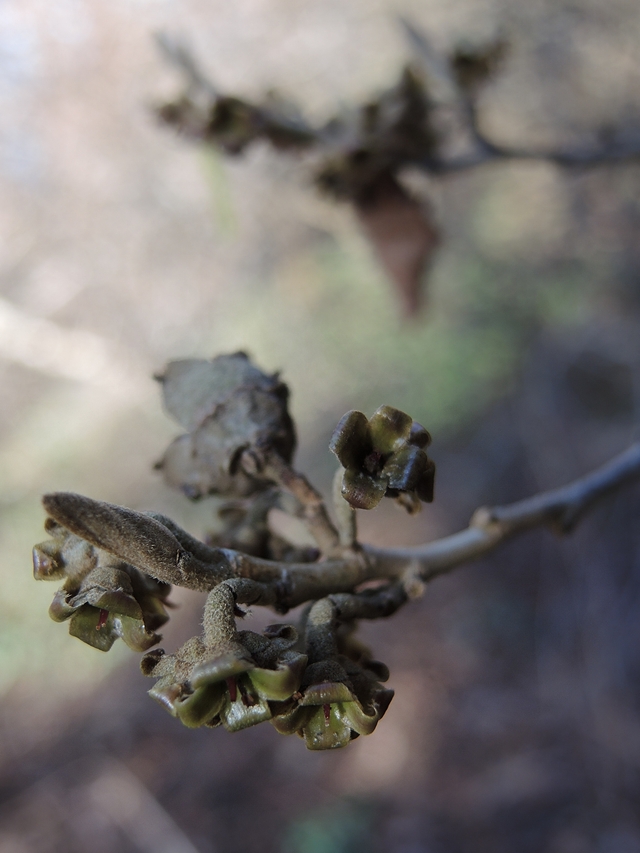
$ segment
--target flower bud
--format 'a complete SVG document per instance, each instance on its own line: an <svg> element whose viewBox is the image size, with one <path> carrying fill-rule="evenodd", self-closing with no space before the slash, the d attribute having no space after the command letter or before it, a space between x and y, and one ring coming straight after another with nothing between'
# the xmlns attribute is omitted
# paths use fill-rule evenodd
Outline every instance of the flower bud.
<svg viewBox="0 0 640 853"><path fill-rule="evenodd" d="M381 406L369 420L361 412L351 411L342 418L332 436L330 447L345 469L342 488L342 496L353 508L370 509L378 505L384 496L409 498L401 503L411 510L419 506L419 501L432 502L435 466L424 450L430 442L429 433L408 415L390 406Z"/></svg>

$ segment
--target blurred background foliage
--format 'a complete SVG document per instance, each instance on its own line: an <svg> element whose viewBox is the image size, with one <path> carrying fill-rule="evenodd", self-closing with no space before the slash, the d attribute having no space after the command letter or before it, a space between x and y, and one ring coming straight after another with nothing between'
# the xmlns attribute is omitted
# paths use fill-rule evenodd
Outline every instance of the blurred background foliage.
<svg viewBox="0 0 640 853"><path fill-rule="evenodd" d="M155 125L150 105L175 92L176 74L160 60L151 37L158 29L185 35L219 86L254 97L270 85L296 98L315 119L389 84L409 53L394 16L407 15L441 47L505 33L511 46L505 65L480 98L485 134L506 144L561 147L594 139L608 128L635 132L640 124L640 18L635 0L455 0L239 0L229 3L194 0L4 0L0 5L0 645L0 851L77 851L113 851L271 851L337 853L359 849L413 851L640 852L639 552L636 491L615 498L566 544L539 533L458 576L438 581L419 605L365 631L379 656L390 664L396 697L378 732L338 755L307 755L299 741L256 730L231 738L223 732L185 732L149 701L132 655L121 648L105 656L75 641L45 615L53 588L31 580L29 548L43 537L40 493L61 489L170 515L194 533L205 533L212 505L191 505L162 486L151 466L177 431L161 410L154 374L168 359L247 349L264 369L284 372L299 433L298 465L327 492L334 467L326 445L335 422L350 407L370 413L383 402L404 409L433 432L438 474L436 503L413 520L386 506L361 521L364 540L393 544L418 542L461 527L479 502L511 500L580 475L637 438L640 282L640 165L567 170L543 162L501 163L434 182L417 173L407 176L415 190L433 198L445 238L431 273L425 314L406 323L349 210L317 196L294 161L257 146L239 160L198 149ZM193 633L201 602L194 594L175 592L181 607L165 634L168 649Z"/></svg>

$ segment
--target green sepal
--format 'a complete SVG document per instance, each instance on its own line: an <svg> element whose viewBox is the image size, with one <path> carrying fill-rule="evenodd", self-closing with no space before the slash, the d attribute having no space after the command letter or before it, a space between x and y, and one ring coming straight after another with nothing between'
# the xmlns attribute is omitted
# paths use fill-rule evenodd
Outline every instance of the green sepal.
<svg viewBox="0 0 640 853"><path fill-rule="evenodd" d="M303 696L300 701L300 706L321 706L327 704L342 702L350 702L354 700L354 696L349 688L346 684L339 682L322 682L307 687Z"/></svg>
<svg viewBox="0 0 640 853"><path fill-rule="evenodd" d="M153 631L165 624L170 619L162 599L151 595L147 595L138 599L142 613L142 617L147 630Z"/></svg>
<svg viewBox="0 0 640 853"><path fill-rule="evenodd" d="M368 735L373 732L380 718L380 714L374 708L369 715L358 701L354 701L343 704L339 706L341 715L344 720L352 730L361 735Z"/></svg>
<svg viewBox="0 0 640 853"><path fill-rule="evenodd" d="M342 487L342 495L351 506L357 509L371 509L377 506L384 496L387 488L387 483L386 479L375 478L367 473L352 469L347 469L344 473Z"/></svg>
<svg viewBox="0 0 640 853"><path fill-rule="evenodd" d="M62 580L65 576L65 570L59 559L59 545L53 540L48 540L35 546L32 551L33 563L33 572L35 580Z"/></svg>
<svg viewBox="0 0 640 853"><path fill-rule="evenodd" d="M263 699L254 697L254 704L245 706L239 689L235 702L228 701L222 711L221 716L222 723L227 730L233 732L241 730L271 719L272 715L268 703Z"/></svg>
<svg viewBox="0 0 640 853"><path fill-rule="evenodd" d="M226 691L224 682L209 684L184 697L179 698L175 702L176 715L185 726L192 728L200 727L213 718L219 715L224 705L226 697Z"/></svg>
<svg viewBox="0 0 640 853"><path fill-rule="evenodd" d="M299 688L307 661L307 656L303 654L285 653L281 659L276 669L256 668L247 673L247 677L261 698L272 701L284 701L292 696Z"/></svg>
<svg viewBox="0 0 640 853"><path fill-rule="evenodd" d="M170 675L159 680L147 693L162 705L172 716L177 717L177 708L176 704L181 694L181 688Z"/></svg>
<svg viewBox="0 0 640 853"><path fill-rule="evenodd" d="M285 735L297 734L302 736L302 731L307 722L314 712L314 707L301 707L297 704L293 703L283 707L276 705L272 705L272 717L271 722L278 732Z"/></svg>
<svg viewBox="0 0 640 853"><path fill-rule="evenodd" d="M408 443L423 449L427 448L431 442L431 435L422 425L415 421L413 421L408 439Z"/></svg>
<svg viewBox="0 0 640 853"><path fill-rule="evenodd" d="M68 596L67 592L64 588L57 591L49 608L49 615L51 619L57 622L64 622L76 613L77 608L69 605L67 600Z"/></svg>
<svg viewBox="0 0 640 853"><path fill-rule="evenodd" d="M116 614L114 620L115 629L128 647L137 652L144 652L156 644L162 639L161 635L147 630L142 620Z"/></svg>
<svg viewBox="0 0 640 853"><path fill-rule="evenodd" d="M416 493L419 499L425 502L432 502L434 498L435 463L429 458L427 466L416 488Z"/></svg>
<svg viewBox="0 0 640 853"><path fill-rule="evenodd" d="M324 707L318 708L309 718L303 728L305 743L309 750L321 750L341 748L348 745L352 738L351 727L343 711L344 705L340 704L336 705L332 704L327 718ZM355 704L349 701L346 705Z"/></svg>
<svg viewBox="0 0 640 853"><path fill-rule="evenodd" d="M344 468L360 467L364 458L374 449L368 423L366 416L361 412L353 410L343 416L333 432L328 448L336 455Z"/></svg>
<svg viewBox="0 0 640 853"><path fill-rule="evenodd" d="M413 445L405 445L389 458L382 471L382 476L388 477L388 488L396 489L400 491L409 492L414 490L427 469L429 460L424 451Z"/></svg>
<svg viewBox="0 0 640 853"><path fill-rule="evenodd" d="M193 670L190 679L191 686L196 689L215 682L224 681L228 678L240 675L255 668L255 664L246 657L239 657L235 652L230 652L204 661L196 665Z"/></svg>
<svg viewBox="0 0 640 853"><path fill-rule="evenodd" d="M100 610L87 604L77 609L71 618L69 625L69 634L97 649L105 652L110 650L119 635L115 625L114 617L110 614L104 624L99 629Z"/></svg>
<svg viewBox="0 0 640 853"><path fill-rule="evenodd" d="M136 599L127 593L117 589L107 589L95 586L80 590L78 594L69 600L69 604L74 607L78 607L87 604L97 608L107 610L111 613L136 619L142 621L142 611Z"/></svg>
<svg viewBox="0 0 640 853"><path fill-rule="evenodd" d="M396 451L410 436L413 420L409 415L388 405L383 405L375 411L368 423L373 442L373 447L384 456Z"/></svg>

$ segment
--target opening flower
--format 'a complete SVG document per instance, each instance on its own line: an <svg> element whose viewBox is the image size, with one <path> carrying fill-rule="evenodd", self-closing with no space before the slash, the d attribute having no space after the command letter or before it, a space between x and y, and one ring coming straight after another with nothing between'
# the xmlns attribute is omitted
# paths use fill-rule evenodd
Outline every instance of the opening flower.
<svg viewBox="0 0 640 853"><path fill-rule="evenodd" d="M378 505L384 496L397 497L403 495L409 497L408 508L415 509L421 501L432 502L436 466L425 451L431 440L428 431L405 413L390 406L381 406L369 420L359 411L350 411L341 419L331 438L330 447L345 469L342 487L342 496L354 508L371 509Z"/></svg>
<svg viewBox="0 0 640 853"><path fill-rule="evenodd" d="M236 632L233 620L234 603L233 594L227 585L221 584L209 596L207 610L210 618L205 617L205 634L201 637L192 638L173 655L165 655L161 649L150 652L141 661L142 672L159 680L149 693L186 726L193 727L223 725L228 731L237 731L270 719L273 714L269 703L286 701L298 690L308 657L291 649L297 640L297 634L291 626L281 625L268 627L263 636L249 631Z"/></svg>
<svg viewBox="0 0 640 853"><path fill-rule="evenodd" d="M97 649L107 652L120 636L132 650L143 652L162 639L155 631L168 620L166 601L171 589L170 585L155 580L129 564L119 561L107 552L97 549L48 518L45 528L53 538L33 547L34 575L36 579L55 580L65 579L64 585L55 595L49 610L50 617L58 622L69 621L69 633Z"/></svg>
<svg viewBox="0 0 640 853"><path fill-rule="evenodd" d="M295 733L304 738L307 748L314 750L341 748L360 735L371 734L386 711L394 694L393 690L383 688L378 679L382 675L388 677L388 672L368 670L355 664L342 655L335 659L323 661L309 666L305 674L299 697L295 700L278 708L271 722L280 733L289 734Z"/></svg>

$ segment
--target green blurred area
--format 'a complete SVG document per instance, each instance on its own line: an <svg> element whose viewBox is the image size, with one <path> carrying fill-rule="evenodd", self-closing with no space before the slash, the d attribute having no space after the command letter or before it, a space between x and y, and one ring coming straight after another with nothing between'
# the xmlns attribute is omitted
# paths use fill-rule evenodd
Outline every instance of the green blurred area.
<svg viewBox="0 0 640 853"><path fill-rule="evenodd" d="M354 801L346 798L332 807L326 807L311 814L303 815L291 823L282 842L282 853L355 853L360 850L371 848L372 840L372 820L374 808L372 804Z"/></svg>

